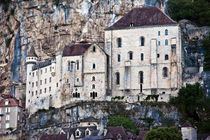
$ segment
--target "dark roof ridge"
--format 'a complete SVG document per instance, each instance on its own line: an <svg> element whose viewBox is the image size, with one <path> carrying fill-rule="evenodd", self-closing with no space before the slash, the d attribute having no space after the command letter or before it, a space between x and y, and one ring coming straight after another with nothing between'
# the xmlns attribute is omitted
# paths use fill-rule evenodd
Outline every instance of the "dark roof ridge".
<svg viewBox="0 0 210 140"><path fill-rule="evenodd" d="M28 57L38 57L33 46L32 45L27 56Z"/></svg>

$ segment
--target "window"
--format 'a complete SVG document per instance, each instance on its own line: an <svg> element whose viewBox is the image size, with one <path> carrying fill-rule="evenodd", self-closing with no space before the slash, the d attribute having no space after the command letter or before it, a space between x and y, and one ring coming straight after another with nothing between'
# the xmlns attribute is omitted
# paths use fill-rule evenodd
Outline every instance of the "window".
<svg viewBox="0 0 210 140"><path fill-rule="evenodd" d="M77 78L77 82L79 82L79 78Z"/></svg>
<svg viewBox="0 0 210 140"><path fill-rule="evenodd" d="M42 89L40 89L40 94L42 94Z"/></svg>
<svg viewBox="0 0 210 140"><path fill-rule="evenodd" d="M45 87L44 91L46 94L47 89Z"/></svg>
<svg viewBox="0 0 210 140"><path fill-rule="evenodd" d="M50 67L50 73L52 71L52 67Z"/></svg>
<svg viewBox="0 0 210 140"><path fill-rule="evenodd" d="M49 87L49 93L51 91L51 87Z"/></svg>
<svg viewBox="0 0 210 140"><path fill-rule="evenodd" d="M133 52L129 52L128 55L129 55L129 59L132 60L133 58Z"/></svg>
<svg viewBox="0 0 210 140"><path fill-rule="evenodd" d="M160 31L158 31L158 36L160 36Z"/></svg>
<svg viewBox="0 0 210 140"><path fill-rule="evenodd" d="M47 79L45 79L45 85L47 83Z"/></svg>
<svg viewBox="0 0 210 140"><path fill-rule="evenodd" d="M77 66L77 70L79 70L79 60L76 61Z"/></svg>
<svg viewBox="0 0 210 140"><path fill-rule="evenodd" d="M116 74L116 85L119 85L120 83L120 73L118 71Z"/></svg>
<svg viewBox="0 0 210 140"><path fill-rule="evenodd" d="M42 75L42 71L41 69L41 73Z"/></svg>
<svg viewBox="0 0 210 140"><path fill-rule="evenodd" d="M76 137L79 137L80 135L80 133L78 129L76 132Z"/></svg>
<svg viewBox="0 0 210 140"><path fill-rule="evenodd" d="M36 81L36 86L38 86L38 81Z"/></svg>
<svg viewBox="0 0 210 140"><path fill-rule="evenodd" d="M0 107L0 114L2 114L2 109Z"/></svg>
<svg viewBox="0 0 210 140"><path fill-rule="evenodd" d="M7 130L10 126L9 123L6 123L5 127Z"/></svg>
<svg viewBox="0 0 210 140"><path fill-rule="evenodd" d="M168 30L166 28L165 33L165 35L168 35Z"/></svg>
<svg viewBox="0 0 210 140"><path fill-rule="evenodd" d="M97 51L96 50L95 46L93 46L93 52Z"/></svg>
<svg viewBox="0 0 210 140"><path fill-rule="evenodd" d="M47 73L47 68L45 68L45 73Z"/></svg>
<svg viewBox="0 0 210 140"><path fill-rule="evenodd" d="M86 130L86 134L84 135L89 136L90 134L89 130Z"/></svg>
<svg viewBox="0 0 210 140"><path fill-rule="evenodd" d="M95 84L93 84L92 87L92 89L95 89Z"/></svg>
<svg viewBox="0 0 210 140"><path fill-rule="evenodd" d="M168 40L166 38L165 43L165 45L168 46Z"/></svg>
<svg viewBox="0 0 210 140"><path fill-rule="evenodd" d="M10 108L6 107L8 108L5 108L5 112L8 113L10 112Z"/></svg>
<svg viewBox="0 0 210 140"><path fill-rule="evenodd" d="M34 87L34 82L32 82L32 87Z"/></svg>
<svg viewBox="0 0 210 140"><path fill-rule="evenodd" d="M6 115L6 119L7 121L10 120L10 116L8 115Z"/></svg>
<svg viewBox="0 0 210 140"><path fill-rule="evenodd" d="M143 84L143 71L140 71L139 74L139 78L140 84Z"/></svg>
<svg viewBox="0 0 210 140"><path fill-rule="evenodd" d="M36 89L36 94L37 96L38 92Z"/></svg>
<svg viewBox="0 0 210 140"><path fill-rule="evenodd" d="M34 76L34 71L32 74L33 78Z"/></svg>
<svg viewBox="0 0 210 140"><path fill-rule="evenodd" d="M120 55L120 54L118 54L118 62L120 62L120 58L121 60Z"/></svg>
<svg viewBox="0 0 210 140"><path fill-rule="evenodd" d="M141 61L145 60L144 59L144 55L145 54L141 53Z"/></svg>
<svg viewBox="0 0 210 140"><path fill-rule="evenodd" d="M157 54L157 58L161 57L160 56L160 54Z"/></svg>
<svg viewBox="0 0 210 140"><path fill-rule="evenodd" d="M51 76L49 79L49 82L51 82Z"/></svg>
<svg viewBox="0 0 210 140"><path fill-rule="evenodd" d="M56 83L57 88L58 87L58 83Z"/></svg>
<svg viewBox="0 0 210 140"><path fill-rule="evenodd" d="M40 85L42 85L42 80L40 80Z"/></svg>
<svg viewBox="0 0 210 140"><path fill-rule="evenodd" d="M169 68L165 67L163 69L163 77L168 77L168 69Z"/></svg>
<svg viewBox="0 0 210 140"><path fill-rule="evenodd" d="M32 90L32 96L34 96L34 92Z"/></svg>
<svg viewBox="0 0 210 140"><path fill-rule="evenodd" d="M71 64L72 63L68 62L68 71L71 71Z"/></svg>
<svg viewBox="0 0 210 140"><path fill-rule="evenodd" d="M168 60L169 58L169 56L167 55L165 55L165 60Z"/></svg>
<svg viewBox="0 0 210 140"><path fill-rule="evenodd" d="M95 69L96 65L95 67L95 63L93 63L93 69Z"/></svg>
<svg viewBox="0 0 210 140"><path fill-rule="evenodd" d="M122 46L122 39L121 38L117 38L117 42L118 48L121 48Z"/></svg>
<svg viewBox="0 0 210 140"><path fill-rule="evenodd" d="M145 45L145 38L144 37L140 37L140 45L143 46Z"/></svg>
<svg viewBox="0 0 210 140"><path fill-rule="evenodd" d="M158 41L158 46L160 46L160 41Z"/></svg>
<svg viewBox="0 0 210 140"><path fill-rule="evenodd" d="M92 79L92 81L95 81L95 76L93 76Z"/></svg>
<svg viewBox="0 0 210 140"><path fill-rule="evenodd" d="M9 102L7 98L5 101L5 105L8 105Z"/></svg>

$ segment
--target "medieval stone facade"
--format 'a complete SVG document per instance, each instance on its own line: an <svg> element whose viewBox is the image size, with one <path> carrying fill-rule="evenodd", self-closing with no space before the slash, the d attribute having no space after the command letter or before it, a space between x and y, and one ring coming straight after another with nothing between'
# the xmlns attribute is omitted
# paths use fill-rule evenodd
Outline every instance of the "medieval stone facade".
<svg viewBox="0 0 210 140"><path fill-rule="evenodd" d="M155 7L146 7L142 8L136 8L132 10L117 22L105 30L105 47L103 48L95 44L82 43L66 46L63 51L58 51L55 58L42 62L38 61L34 48L32 47L26 59L27 68L26 101L26 107L32 112L34 112L38 109L53 107L60 107L75 101L88 100L108 100L115 96L124 96L126 101L130 100L131 102L142 100L149 94L160 95L159 101L167 101L171 95L175 96L178 90L182 85L182 52L179 25L162 12L161 10Z"/></svg>

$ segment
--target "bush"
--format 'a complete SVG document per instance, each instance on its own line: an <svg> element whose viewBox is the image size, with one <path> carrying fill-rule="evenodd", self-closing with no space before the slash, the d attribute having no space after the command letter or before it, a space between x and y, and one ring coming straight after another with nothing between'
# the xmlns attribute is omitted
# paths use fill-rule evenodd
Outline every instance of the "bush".
<svg viewBox="0 0 210 140"><path fill-rule="evenodd" d="M160 128L156 128L151 130L147 133L145 139L143 140L182 140L182 136L181 134L176 127L164 127Z"/></svg>
<svg viewBox="0 0 210 140"><path fill-rule="evenodd" d="M202 40L203 46L203 48L205 51L204 66L204 71L210 71L210 33L207 37Z"/></svg>

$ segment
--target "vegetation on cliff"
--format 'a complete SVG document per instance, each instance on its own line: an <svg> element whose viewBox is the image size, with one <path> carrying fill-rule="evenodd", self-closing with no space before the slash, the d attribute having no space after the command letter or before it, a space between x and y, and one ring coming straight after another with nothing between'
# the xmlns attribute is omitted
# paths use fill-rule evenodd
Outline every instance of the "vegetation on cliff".
<svg viewBox="0 0 210 140"><path fill-rule="evenodd" d="M206 98L206 97L202 88L199 83L194 83L196 84L187 84L186 87L183 87L179 90L178 95L178 96L171 99L170 102L172 104L178 107L179 111L182 113L185 120L189 120L193 125L197 126L199 132L204 132L202 133L209 132L210 132L210 126L205 124L209 124L210 122L210 118L207 116L210 116L210 99Z"/></svg>
<svg viewBox="0 0 210 140"><path fill-rule="evenodd" d="M210 26L210 2L207 0L168 0L167 5L167 9L168 13L172 19L178 21L182 19L187 19L192 21L201 26L205 25Z"/></svg>
<svg viewBox="0 0 210 140"><path fill-rule="evenodd" d="M145 139L143 140L182 140L182 136L178 129L175 127L164 127L160 128L156 128L151 130L147 133Z"/></svg>
<svg viewBox="0 0 210 140"><path fill-rule="evenodd" d="M203 47L205 50L204 66L204 71L210 71L210 33L204 40L203 38L202 44L203 42Z"/></svg>

